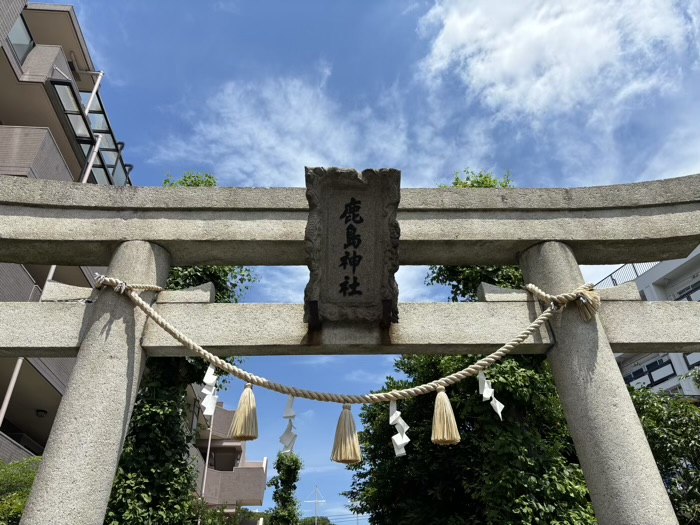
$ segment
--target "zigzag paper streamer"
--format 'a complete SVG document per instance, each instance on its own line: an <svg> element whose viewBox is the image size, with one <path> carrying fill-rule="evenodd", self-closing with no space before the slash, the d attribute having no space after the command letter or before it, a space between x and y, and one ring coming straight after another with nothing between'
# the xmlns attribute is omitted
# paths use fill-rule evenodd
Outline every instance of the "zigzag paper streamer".
<svg viewBox="0 0 700 525"><path fill-rule="evenodd" d="M396 456L398 457L406 455L405 446L412 440L405 434L410 427L407 424L401 417L401 412L397 410L396 401L392 400L390 403L390 409L389 424L395 426L398 433L392 437L392 442Z"/></svg>
<svg viewBox="0 0 700 525"><path fill-rule="evenodd" d="M479 388L479 392L482 396L483 401L490 401L490 404L499 417L501 421L503 420L502 416L502 412L505 406L495 398L495 392L490 381L486 379L484 372L480 371L478 375Z"/></svg>
<svg viewBox="0 0 700 525"><path fill-rule="evenodd" d="M295 428L293 424L296 414L293 408L294 399L293 395L289 395L285 409L283 414L283 418L288 420L287 428L284 433L280 436L279 440L283 447L282 453L291 453L296 442L297 434L293 432Z"/></svg>
<svg viewBox="0 0 700 525"><path fill-rule="evenodd" d="M215 366L209 365L203 381L206 386L201 390L205 395L205 399L201 402L201 406L204 407L204 416L210 416L214 413L218 399L218 395L216 395L217 388L215 386L218 378L215 373Z"/></svg>

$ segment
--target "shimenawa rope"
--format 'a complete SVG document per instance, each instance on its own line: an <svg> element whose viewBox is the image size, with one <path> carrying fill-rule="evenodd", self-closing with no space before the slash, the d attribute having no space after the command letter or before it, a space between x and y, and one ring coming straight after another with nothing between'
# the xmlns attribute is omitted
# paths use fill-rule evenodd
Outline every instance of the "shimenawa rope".
<svg viewBox="0 0 700 525"><path fill-rule="evenodd" d="M593 291L594 285L588 283L569 293L551 296L532 284L525 285L525 289L550 306L516 337L493 353L464 369L429 383L410 388L388 392L358 395L326 393L302 389L277 383L250 373L217 357L198 345L174 327L147 303L141 299L135 290L139 290L159 292L165 289L153 285L131 284L96 273L96 287L109 286L126 296L155 322L184 346L199 355L210 364L248 383L281 393L312 400L348 404L369 404L407 399L430 393L454 384L468 377L476 375L507 355L538 329L559 310L571 302L584 303L588 307L580 312L585 321L590 319L590 312L595 313L600 302L599 296Z"/></svg>

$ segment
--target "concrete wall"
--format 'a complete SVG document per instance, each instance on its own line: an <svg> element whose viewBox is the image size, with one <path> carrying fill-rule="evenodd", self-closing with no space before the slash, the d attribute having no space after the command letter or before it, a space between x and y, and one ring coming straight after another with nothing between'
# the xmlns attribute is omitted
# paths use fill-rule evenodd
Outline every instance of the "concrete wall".
<svg viewBox="0 0 700 525"><path fill-rule="evenodd" d="M53 138L48 128L41 128L17 126L0 126L0 175L9 175L69 182L73 181L70 171Z"/></svg>
<svg viewBox="0 0 700 525"><path fill-rule="evenodd" d="M22 65L23 73L21 77L21 81L38 82L42 83L55 76L62 79L64 78L54 71L53 66L57 67L66 74L70 76L70 70L61 46L53 45L36 45L29 53Z"/></svg>
<svg viewBox="0 0 700 525"><path fill-rule="evenodd" d="M221 406L216 408L216 416L214 420L213 436L226 439L229 437L229 433L234 415L235 415L235 410L227 410Z"/></svg>
<svg viewBox="0 0 700 525"><path fill-rule="evenodd" d="M35 455L1 432L0 433L0 459L8 463L18 461Z"/></svg>
<svg viewBox="0 0 700 525"><path fill-rule="evenodd" d="M233 471L219 471L208 468L207 481L204 497L210 504L221 505L226 504L261 505L263 500L267 475L267 464L266 460L262 462L253 462L247 463L243 466L234 468Z"/></svg>
<svg viewBox="0 0 700 525"><path fill-rule="evenodd" d="M194 465L197 475L196 490L198 494L201 490L202 483L205 466L205 462L200 452L194 445L190 445L189 451L191 459Z"/></svg>

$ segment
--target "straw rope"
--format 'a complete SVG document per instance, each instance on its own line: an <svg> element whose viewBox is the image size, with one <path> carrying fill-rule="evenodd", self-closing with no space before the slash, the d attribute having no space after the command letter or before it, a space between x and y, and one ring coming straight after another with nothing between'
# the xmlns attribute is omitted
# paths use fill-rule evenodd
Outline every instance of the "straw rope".
<svg viewBox="0 0 700 525"><path fill-rule="evenodd" d="M533 284L527 284L524 288L543 303L548 304L553 304L562 307L569 303L580 299L585 296L585 292L591 292L595 287L595 285L591 283L587 283L572 291L573 292L557 295L551 295L545 292Z"/></svg>
<svg viewBox="0 0 700 525"><path fill-rule="evenodd" d="M147 303L141 299L135 290L155 291L159 292L165 289L151 285L129 285L119 280L96 273L96 287L109 286L119 293L125 295L152 320L188 349L196 353L210 364L248 383L277 392L311 400L348 404L369 404L407 399L430 393L476 375L509 354L529 336L537 330L559 310L569 303L580 299L582 292L593 290L593 284L586 284L569 293L558 295L551 295L530 284L525 287L533 295L550 306L543 312L524 330L501 348L462 370L428 383L410 388L388 392L359 395L327 393L297 388L273 382L265 378L257 376L227 362L204 349L174 327Z"/></svg>

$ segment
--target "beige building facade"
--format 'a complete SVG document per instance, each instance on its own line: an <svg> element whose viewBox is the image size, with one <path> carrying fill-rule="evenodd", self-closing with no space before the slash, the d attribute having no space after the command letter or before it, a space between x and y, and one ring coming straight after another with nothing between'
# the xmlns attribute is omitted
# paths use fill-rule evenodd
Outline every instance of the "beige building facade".
<svg viewBox="0 0 700 525"><path fill-rule="evenodd" d="M25 0L5 0L0 6L0 176L44 179L74 183L131 186L131 166L123 159L124 143L118 141L107 114L99 89L105 72L96 70L73 7L49 4L27 4ZM10 462L42 454L74 364L75 358L0 358L0 460ZM219 505L233 504L262 505L267 475L267 462L247 462L244 443L229 441L226 432L234 412L217 407L206 483L203 487L209 421L199 411L197 390L192 387L192 423L200 428L202 438L192 450L193 461L198 469L200 486L208 503ZM94 272L102 268L0 263L0 301L20 302L41 300L45 291L58 283L92 288Z"/></svg>

